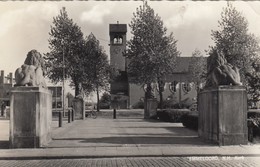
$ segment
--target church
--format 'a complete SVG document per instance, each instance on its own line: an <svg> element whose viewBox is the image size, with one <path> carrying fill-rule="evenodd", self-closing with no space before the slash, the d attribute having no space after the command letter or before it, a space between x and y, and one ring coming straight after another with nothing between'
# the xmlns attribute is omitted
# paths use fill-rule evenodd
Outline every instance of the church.
<svg viewBox="0 0 260 167"><path fill-rule="evenodd" d="M133 84L130 82L127 73L127 61L123 54L123 53L126 48L126 44L127 24L109 24L110 48L110 64L114 66L119 72L119 76L111 83L111 102L117 105L111 108L118 108L123 109L130 108L134 108L138 103L143 101L145 92L143 87L139 85ZM189 66L191 62L191 57L177 57L176 62L176 70L171 74L165 75L165 85L163 95L164 101L168 101L172 103L180 104L184 104L192 110L196 108L197 94L197 87L191 80L191 75L189 70ZM159 102L158 85L153 84L153 91Z"/></svg>

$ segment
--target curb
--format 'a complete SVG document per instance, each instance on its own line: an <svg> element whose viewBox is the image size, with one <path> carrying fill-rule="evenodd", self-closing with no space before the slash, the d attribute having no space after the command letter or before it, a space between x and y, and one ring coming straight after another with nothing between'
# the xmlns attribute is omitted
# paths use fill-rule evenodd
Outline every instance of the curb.
<svg viewBox="0 0 260 167"><path fill-rule="evenodd" d="M116 155L118 156L110 155L93 155L87 156L89 155L83 156L85 155L81 156L33 156L15 157L0 157L0 160L38 160L57 159L92 159L109 158L134 158L141 157L139 158L150 157L216 157L214 156L219 157L259 157L260 159L260 154L248 154L244 155L238 154L227 155L223 154L182 154L180 155Z"/></svg>
<svg viewBox="0 0 260 167"><path fill-rule="evenodd" d="M36 159L34 160L45 159L71 159L104 158L113 158L136 157L210 157L214 156L221 157L260 157L260 147L230 146L232 147L102 147L80 148L57 148L25 149L8 149L0 150L0 160L29 160Z"/></svg>

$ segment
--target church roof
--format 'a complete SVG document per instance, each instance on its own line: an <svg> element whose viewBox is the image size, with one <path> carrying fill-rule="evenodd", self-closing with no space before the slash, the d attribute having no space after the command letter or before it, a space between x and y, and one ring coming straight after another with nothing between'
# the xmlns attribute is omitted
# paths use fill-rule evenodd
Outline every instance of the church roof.
<svg viewBox="0 0 260 167"><path fill-rule="evenodd" d="M200 57L177 57L176 62L176 64L174 72L171 74L167 74L165 77L166 82L179 81L191 81L190 69L189 67L193 60ZM207 59L207 57L203 57L206 59Z"/></svg>
<svg viewBox="0 0 260 167"><path fill-rule="evenodd" d="M112 33L126 33L127 31L127 25L125 24L109 24L109 32Z"/></svg>
<svg viewBox="0 0 260 167"><path fill-rule="evenodd" d="M185 73L189 72L189 67L191 63L191 61L195 61L193 60L200 57L177 57L176 62L176 66L174 74L175 73ZM206 56L205 59L207 58Z"/></svg>
<svg viewBox="0 0 260 167"><path fill-rule="evenodd" d="M189 68L190 60L191 62L191 57L177 57L176 62L175 72L177 73L181 73L188 72Z"/></svg>

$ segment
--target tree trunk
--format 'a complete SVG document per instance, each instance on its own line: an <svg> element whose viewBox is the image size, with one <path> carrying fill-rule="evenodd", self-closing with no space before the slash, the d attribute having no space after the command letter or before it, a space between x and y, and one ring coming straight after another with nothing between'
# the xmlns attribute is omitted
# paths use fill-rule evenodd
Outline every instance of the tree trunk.
<svg viewBox="0 0 260 167"><path fill-rule="evenodd" d="M152 91L152 87L150 82L149 84L148 82L147 87L145 94L145 98L148 99L154 98Z"/></svg>
<svg viewBox="0 0 260 167"><path fill-rule="evenodd" d="M75 83L75 97L77 97L81 95L81 84L79 83Z"/></svg>
<svg viewBox="0 0 260 167"><path fill-rule="evenodd" d="M163 105L163 94L165 82L161 80L158 80L158 84L159 94L160 101L159 104L159 108L162 109Z"/></svg>
<svg viewBox="0 0 260 167"><path fill-rule="evenodd" d="M97 96L97 112L101 111L100 110L100 109L99 102L100 104L99 100L100 102L99 95L99 89L98 84L96 88Z"/></svg>
<svg viewBox="0 0 260 167"><path fill-rule="evenodd" d="M162 109L163 101L163 92L161 91L159 91L160 100L159 105L159 109Z"/></svg>
<svg viewBox="0 0 260 167"><path fill-rule="evenodd" d="M79 94L79 87L78 83L75 83L75 96L76 98Z"/></svg>

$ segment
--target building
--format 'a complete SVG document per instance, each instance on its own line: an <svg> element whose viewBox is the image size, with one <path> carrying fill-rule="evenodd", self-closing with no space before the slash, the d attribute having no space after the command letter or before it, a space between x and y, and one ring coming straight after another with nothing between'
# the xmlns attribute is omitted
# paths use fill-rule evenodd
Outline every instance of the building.
<svg viewBox="0 0 260 167"><path fill-rule="evenodd" d="M123 54L123 53L126 48L126 42L127 24L109 24L110 46L110 64L119 70L119 75L114 81L111 85L111 92L112 108L131 108L137 104L138 102L143 101L145 92L143 88L139 85L131 84L127 75L127 61ZM191 57L177 57L176 68L175 72L171 74L165 75L165 85L163 94L164 100L169 100L174 103L185 104L191 107L196 102L197 92L197 87L191 80L191 75L189 69L190 64L192 60ZM153 84L154 93L159 100L158 88L157 84Z"/></svg>
<svg viewBox="0 0 260 167"><path fill-rule="evenodd" d="M3 70L1 71L0 80L0 104L2 104L4 102L6 106L10 106L10 92L12 88L14 85L15 80L12 73L9 73L6 77ZM49 86L48 89L52 91L53 108L61 108L62 106L62 87L60 86Z"/></svg>
<svg viewBox="0 0 260 167"><path fill-rule="evenodd" d="M48 89L51 91L52 95L52 106L53 110L60 109L63 107L63 90L62 86L48 86ZM68 93L69 94L66 94L64 98L65 102L65 109L66 107L70 107L72 106L72 102L74 98L74 96L72 94Z"/></svg>
<svg viewBox="0 0 260 167"><path fill-rule="evenodd" d="M191 81L191 75L189 69L190 64L192 59L190 58L192 57L177 57L176 64L176 69L174 73L166 75L164 79L165 83L164 87L163 96L164 100L168 100L172 105L175 104L179 104L180 106L193 107L193 103L195 106L197 99L197 85ZM136 105L138 102L143 101L144 97L144 88L143 88L138 85L129 83L129 100L130 108ZM158 86L157 84L153 84L153 90L155 95L159 102L159 91Z"/></svg>
<svg viewBox="0 0 260 167"><path fill-rule="evenodd" d="M118 24L111 24L109 25L110 45L110 64L114 66L119 72L119 74L115 80L111 83L111 93L112 107L121 108L128 108L130 104L129 101L130 101L129 96L129 86L127 74L126 69L126 60L123 54L126 48L126 40L127 26L126 24L122 24L116 23Z"/></svg>
<svg viewBox="0 0 260 167"><path fill-rule="evenodd" d="M48 89L51 91L52 95L52 107L53 109L62 108L62 99L63 101L62 96L62 87L60 86L48 86Z"/></svg>
<svg viewBox="0 0 260 167"><path fill-rule="evenodd" d="M1 104L5 103L6 106L10 106L10 91L13 86L14 81L13 76L12 72L11 74L10 72L6 77L3 70L1 70L0 83L0 104Z"/></svg>

